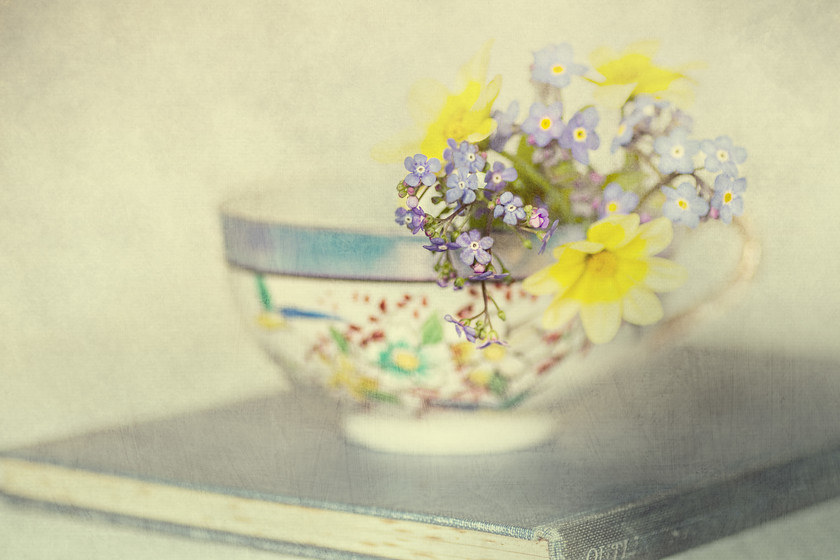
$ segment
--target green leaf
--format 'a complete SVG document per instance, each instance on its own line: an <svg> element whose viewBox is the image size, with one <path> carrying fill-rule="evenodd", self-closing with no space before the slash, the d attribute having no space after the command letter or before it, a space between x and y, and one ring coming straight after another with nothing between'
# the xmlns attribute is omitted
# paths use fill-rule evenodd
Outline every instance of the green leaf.
<svg viewBox="0 0 840 560"><path fill-rule="evenodd" d="M503 402L500 407L502 409L509 409L514 407L521 403L528 396L529 392L528 391L524 391Z"/></svg>
<svg viewBox="0 0 840 560"><path fill-rule="evenodd" d="M329 331L331 336L338 347L343 354L347 354L349 351L349 346L347 341L343 335L337 330L333 327L330 327Z"/></svg>
<svg viewBox="0 0 840 560"><path fill-rule="evenodd" d="M506 379L497 373L495 373L489 382L488 388L495 394L499 396L503 395L506 391L508 383Z"/></svg>
<svg viewBox="0 0 840 560"><path fill-rule="evenodd" d="M639 170L631 171L615 173L608 175L605 180L605 185L615 181L625 190L638 192L640 186L645 178L645 174Z"/></svg>
<svg viewBox="0 0 840 560"><path fill-rule="evenodd" d="M264 278L262 274L256 274L255 279L257 286L261 303L265 311L272 311L273 307L270 294Z"/></svg>
<svg viewBox="0 0 840 560"><path fill-rule="evenodd" d="M400 400L396 395L375 390L367 390L363 392L365 397L376 401L394 404L399 404Z"/></svg>
<svg viewBox="0 0 840 560"><path fill-rule="evenodd" d="M432 315L423 324L421 332L421 345L433 344L442 341L443 337L443 328L440 321L436 315Z"/></svg>

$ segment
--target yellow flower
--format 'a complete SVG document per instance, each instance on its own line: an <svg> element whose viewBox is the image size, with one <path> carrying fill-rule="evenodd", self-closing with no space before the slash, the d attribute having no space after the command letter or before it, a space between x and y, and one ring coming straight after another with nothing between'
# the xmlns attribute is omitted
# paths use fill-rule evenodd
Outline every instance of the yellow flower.
<svg viewBox="0 0 840 560"><path fill-rule="evenodd" d="M459 70L460 93L451 93L442 83L430 79L418 81L410 90L408 103L415 125L409 130L374 147L371 155L377 160L383 162L401 162L406 156L421 153L428 157L441 159L449 138L474 142L487 138L495 128L495 121L489 116L501 85L501 76L497 76L485 85L486 69L492 42L487 42L481 50Z"/></svg>
<svg viewBox="0 0 840 560"><path fill-rule="evenodd" d="M548 329L556 329L570 322L579 312L586 335L594 343L604 343L614 339L622 320L639 325L649 325L661 319L664 313L661 304L654 292L665 292L678 288L686 279L686 272L683 267L667 259L654 256L670 245L673 235L671 222L662 216L642 225L638 214L609 216L589 227L586 240L567 243L555 249L553 255L558 261L523 280L523 288L534 295L556 294L542 316L543 326Z"/></svg>
<svg viewBox="0 0 840 560"><path fill-rule="evenodd" d="M594 51L590 56L590 61L597 72L604 77L603 81L592 81L600 86L597 95L601 101L611 105L622 105L629 97L639 94L647 94L684 104L690 101L691 91L686 83L691 80L682 72L690 66L679 69L669 69L655 65L652 60L659 47L658 41L645 41L632 44L620 55L606 47Z"/></svg>
<svg viewBox="0 0 840 560"><path fill-rule="evenodd" d="M359 374L351 362L343 356L339 356L337 361L334 365L333 374L329 380L328 385L335 388L344 387L357 400L364 401L368 395L378 389L378 382L374 379Z"/></svg>

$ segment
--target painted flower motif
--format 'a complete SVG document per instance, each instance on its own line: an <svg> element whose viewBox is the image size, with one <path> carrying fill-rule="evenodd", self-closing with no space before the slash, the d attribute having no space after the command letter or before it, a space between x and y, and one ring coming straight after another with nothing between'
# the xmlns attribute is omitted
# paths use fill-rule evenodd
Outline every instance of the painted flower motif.
<svg viewBox="0 0 840 560"><path fill-rule="evenodd" d="M413 157L406 157L404 161L404 166L409 172L404 181L407 186L416 187L421 184L428 186L433 185L437 179L435 173L441 170L441 161L435 158L428 159L424 154L417 154Z"/></svg>
<svg viewBox="0 0 840 560"><path fill-rule="evenodd" d="M615 182L611 182L604 188L602 201L599 207L599 214L602 218L609 215L618 214L628 214L634 210L639 205L639 195L630 191L624 191L620 184Z"/></svg>
<svg viewBox="0 0 840 560"><path fill-rule="evenodd" d="M494 209L494 218L502 217L502 221L507 224L513 226L522 221L526 218L526 213L522 207L523 203L520 197L513 195L511 192L507 191L501 194Z"/></svg>
<svg viewBox="0 0 840 560"><path fill-rule="evenodd" d="M404 208L400 207L395 212L395 222L400 225L405 225L414 234L424 227L426 220L426 214L420 207L408 208Z"/></svg>
<svg viewBox="0 0 840 560"><path fill-rule="evenodd" d="M402 161L406 153L423 153L430 157L441 158L450 138L460 141L478 142L488 137L495 128L496 122L489 116L501 86L501 76L497 76L485 84L487 63L492 42L487 42L473 58L461 67L459 74L460 90L454 94L444 85L434 80L423 80L414 84L409 94L408 104L415 121L414 127L373 148L373 159L384 162Z"/></svg>
<svg viewBox="0 0 840 560"><path fill-rule="evenodd" d="M537 102L530 107L529 115L521 125L521 131L528 135L530 140L538 147L545 147L553 140L559 139L564 129L564 125L561 119L562 115L563 107L561 102L557 102L547 106Z"/></svg>
<svg viewBox="0 0 840 560"><path fill-rule="evenodd" d="M478 178L476 174L468 172L464 170L458 170L447 178L447 190L445 194L445 199L448 204L453 204L460 201L464 204L468 204L476 200L476 190L478 187Z"/></svg>
<svg viewBox="0 0 840 560"><path fill-rule="evenodd" d="M519 177L515 168L511 167L506 167L502 162L495 162L493 165L492 170L485 174L485 188L493 192L497 192Z"/></svg>
<svg viewBox="0 0 840 560"><path fill-rule="evenodd" d="M746 178L735 178L722 174L716 177L714 188L714 194L711 200L711 207L716 210L721 220L727 224L731 223L733 216L738 216L742 215L744 208L743 194L746 189Z"/></svg>
<svg viewBox="0 0 840 560"><path fill-rule="evenodd" d="M599 121L599 115L597 109L593 107L588 107L577 113L572 117L559 138L559 143L561 147L570 149L575 160L585 165L589 163L589 155L588 151L597 149L600 145L600 141L595 129Z"/></svg>
<svg viewBox="0 0 840 560"><path fill-rule="evenodd" d="M445 170L448 175L454 170L464 171L470 173L475 173L483 170L487 159L479 153L477 146L466 141L456 142L453 138L447 141L448 148L444 152L444 159L448 162Z"/></svg>
<svg viewBox="0 0 840 560"><path fill-rule="evenodd" d="M570 83L572 75L581 75L587 70L586 66L575 63L573 49L569 44L563 43L548 46L532 54L534 58L531 77L534 82L545 83L558 88L566 87Z"/></svg>
<svg viewBox="0 0 840 560"><path fill-rule="evenodd" d="M691 228L696 227L699 223L700 218L708 214L709 210L709 202L707 201L698 194L696 189L690 182L683 182L676 189L669 187L662 187L661 190L666 196L666 200L663 204L662 208L662 212L664 216L673 222L685 225Z"/></svg>
<svg viewBox="0 0 840 560"><path fill-rule="evenodd" d="M543 314L542 323L545 329L557 329L567 324L579 314L587 337L594 343L604 343L613 339L623 320L638 325L650 325L663 317L662 305L655 293L670 291L680 286L686 279L686 270L672 261L654 256L666 248L671 242L673 233L671 222L663 216L641 225L638 214L609 216L593 224L588 230L586 240L567 243L555 249L553 255L558 261L523 280L523 289L535 295L554 294L554 298Z"/></svg>
<svg viewBox="0 0 840 560"><path fill-rule="evenodd" d="M515 126L519 111L519 102L515 100L509 104L507 111L494 110L491 117L496 121L497 125L495 131L490 137L489 144L491 149L497 152L502 152L509 139L515 134Z"/></svg>
<svg viewBox="0 0 840 560"><path fill-rule="evenodd" d="M377 365L387 371L399 375L424 375L429 365L424 357L420 347L409 344L404 341L396 341L398 342L388 344L386 348L380 352Z"/></svg>
<svg viewBox="0 0 840 560"><path fill-rule="evenodd" d="M732 177L738 177L738 169L737 165L741 164L746 160L747 154L746 150L742 147L734 147L731 139L727 136L719 136L714 141L710 140L701 141L700 148L706 155L705 163L704 165L706 170L713 173L721 172Z"/></svg>
<svg viewBox="0 0 840 560"><path fill-rule="evenodd" d="M657 138L654 144L654 149L660 156L658 167L659 171L664 174L669 174L674 172L681 173L690 173L694 171L693 157L699 150L699 141L688 139L688 131L683 128L677 128L668 136Z"/></svg>
<svg viewBox="0 0 840 560"><path fill-rule="evenodd" d="M377 380L358 371L353 362L343 355L339 355L336 359L332 367L332 374L327 381L328 387L339 388L343 388L354 398L360 401L366 400L370 394L376 392L379 387Z"/></svg>
<svg viewBox="0 0 840 560"><path fill-rule="evenodd" d="M470 266L475 262L486 265L490 262L491 258L489 251L493 245L494 241L492 237L488 236L482 237L478 229L474 229L460 234L456 240L458 245L462 250L459 256L463 263Z"/></svg>

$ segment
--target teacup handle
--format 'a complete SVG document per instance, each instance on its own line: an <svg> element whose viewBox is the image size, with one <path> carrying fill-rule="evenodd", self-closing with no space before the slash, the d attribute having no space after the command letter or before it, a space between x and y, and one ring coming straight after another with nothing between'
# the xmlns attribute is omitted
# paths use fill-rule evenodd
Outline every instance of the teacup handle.
<svg viewBox="0 0 840 560"><path fill-rule="evenodd" d="M745 218L734 218L732 224L743 243L737 265L730 278L721 288L702 301L661 322L647 338L647 344L651 350L658 348L685 334L691 327L701 321L707 321L721 314L732 305L750 282L755 274L761 259L761 246L754 233L751 222Z"/></svg>

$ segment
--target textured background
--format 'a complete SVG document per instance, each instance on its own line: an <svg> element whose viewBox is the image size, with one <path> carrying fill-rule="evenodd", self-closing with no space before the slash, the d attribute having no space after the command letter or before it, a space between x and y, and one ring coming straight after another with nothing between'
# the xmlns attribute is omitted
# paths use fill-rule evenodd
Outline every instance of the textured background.
<svg viewBox="0 0 840 560"><path fill-rule="evenodd" d="M835 54L840 50L840 8L832 1L803 3L663 2L512 3L508 2L346 2L330 4L275 1L148 0L144 2L0 0L0 390L0 446L9 446L110 424L166 414L279 388L274 369L245 336L229 295L216 210L223 198L256 181L288 190L289 210L323 218L340 212L390 228L392 186L402 169L372 163L369 147L408 123L404 94L415 78L431 76L453 86L457 69L488 37L495 37L490 72L505 74L501 104L518 97L528 104L527 71L532 52L551 42L570 41L581 59L597 45L619 48L638 39L661 38L663 65L705 60L693 108L697 136L727 134L749 150L747 208L763 241L765 257L754 287L732 312L699 330L693 340L709 344L838 357L836 316L840 295L833 285L840 274L837 179L839 173ZM13 517L0 528L0 543L20 558L51 558L50 548L28 549L40 531L56 531L66 550L86 551L83 526ZM103 543L85 557L106 558L114 553ZM13 534L3 527L31 528Z"/></svg>

